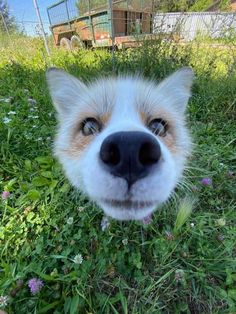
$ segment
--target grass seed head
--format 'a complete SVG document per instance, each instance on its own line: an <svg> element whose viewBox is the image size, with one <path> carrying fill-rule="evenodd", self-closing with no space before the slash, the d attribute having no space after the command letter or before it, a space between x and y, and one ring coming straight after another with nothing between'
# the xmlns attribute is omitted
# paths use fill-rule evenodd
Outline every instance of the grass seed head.
<svg viewBox="0 0 236 314"><path fill-rule="evenodd" d="M188 197L185 197L181 202L180 201L179 208L175 223L174 228L174 234L177 234L178 232L182 227L190 216L192 212L194 205L194 200Z"/></svg>

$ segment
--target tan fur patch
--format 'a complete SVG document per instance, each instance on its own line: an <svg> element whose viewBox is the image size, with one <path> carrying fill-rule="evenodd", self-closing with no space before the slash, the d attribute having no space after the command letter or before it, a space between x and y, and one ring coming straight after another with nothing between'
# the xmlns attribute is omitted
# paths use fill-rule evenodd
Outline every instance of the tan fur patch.
<svg viewBox="0 0 236 314"><path fill-rule="evenodd" d="M140 112L140 116L141 120L145 125L150 121L154 119L161 119L167 122L168 128L167 132L165 136L157 136L169 149L173 154L177 154L178 150L176 143L176 135L174 131L174 127L175 121L174 117L168 112L166 112L162 109L157 107L155 111L151 113L151 115L144 112Z"/></svg>
<svg viewBox="0 0 236 314"><path fill-rule="evenodd" d="M146 124L147 118L148 118L145 112L141 111L140 114L141 121L145 124Z"/></svg>
<svg viewBox="0 0 236 314"><path fill-rule="evenodd" d="M176 145L176 143L174 139L174 136L169 132L168 131L165 137L159 137L160 141L161 141L168 147L170 151L174 154L178 153L178 149Z"/></svg>
<svg viewBox="0 0 236 314"><path fill-rule="evenodd" d="M111 116L111 112L107 112L99 116L95 116L94 113L85 112L80 114L78 121L80 122L76 123L76 124L72 130L70 144L70 148L66 150L62 150L64 151L62 152L71 157L74 157L79 158L83 152L88 146L92 141L96 135L96 134L92 135L84 136L81 130L79 130L80 124L87 118L94 118L101 123L102 129L106 126Z"/></svg>
<svg viewBox="0 0 236 314"><path fill-rule="evenodd" d="M104 126L106 126L111 117L111 112L107 112L103 114L99 117L99 118L103 125Z"/></svg>

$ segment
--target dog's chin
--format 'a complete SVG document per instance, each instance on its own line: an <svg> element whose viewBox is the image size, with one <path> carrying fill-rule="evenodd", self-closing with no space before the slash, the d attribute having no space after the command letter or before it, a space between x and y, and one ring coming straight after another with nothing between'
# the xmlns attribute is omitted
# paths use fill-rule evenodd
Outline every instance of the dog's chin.
<svg viewBox="0 0 236 314"><path fill-rule="evenodd" d="M155 209L158 205L158 202L144 201L138 201L122 200L124 201L118 200L103 199L98 201L97 202L104 211L106 215L118 220L141 220L145 218L151 214Z"/></svg>

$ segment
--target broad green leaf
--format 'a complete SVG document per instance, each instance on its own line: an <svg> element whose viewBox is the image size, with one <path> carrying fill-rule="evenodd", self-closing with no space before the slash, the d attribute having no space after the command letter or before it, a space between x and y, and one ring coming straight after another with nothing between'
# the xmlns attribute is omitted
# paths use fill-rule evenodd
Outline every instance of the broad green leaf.
<svg viewBox="0 0 236 314"><path fill-rule="evenodd" d="M78 313L78 307L80 299L80 297L81 296L77 295L73 297L70 305L70 314L74 314Z"/></svg>
<svg viewBox="0 0 236 314"><path fill-rule="evenodd" d="M32 180L32 184L37 187L46 186L50 184L50 181L47 179L43 177L36 177Z"/></svg>
<svg viewBox="0 0 236 314"><path fill-rule="evenodd" d="M33 201L37 201L36 200L40 199L40 192L36 190L30 190L27 194L27 198Z"/></svg>

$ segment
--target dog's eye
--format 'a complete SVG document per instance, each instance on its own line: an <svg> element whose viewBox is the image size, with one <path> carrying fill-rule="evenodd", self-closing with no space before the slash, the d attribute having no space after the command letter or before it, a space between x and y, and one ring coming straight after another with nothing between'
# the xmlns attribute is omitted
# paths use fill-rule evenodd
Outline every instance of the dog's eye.
<svg viewBox="0 0 236 314"><path fill-rule="evenodd" d="M82 122L81 129L84 136L87 136L92 135L96 133L100 132L101 128L101 124L94 118L87 118Z"/></svg>
<svg viewBox="0 0 236 314"><path fill-rule="evenodd" d="M153 133L156 135L161 136L165 136L166 134L167 128L167 124L164 120L160 119L155 119L151 120L148 124L148 127L152 132Z"/></svg>

